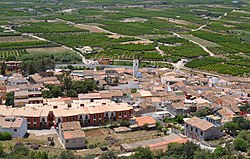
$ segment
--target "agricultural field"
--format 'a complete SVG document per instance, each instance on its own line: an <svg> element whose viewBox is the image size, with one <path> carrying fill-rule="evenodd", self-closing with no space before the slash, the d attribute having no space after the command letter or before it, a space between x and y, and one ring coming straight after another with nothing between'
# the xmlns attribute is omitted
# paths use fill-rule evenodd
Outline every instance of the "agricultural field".
<svg viewBox="0 0 250 159"><path fill-rule="evenodd" d="M221 46L217 44L210 41L205 40L194 36L189 34L179 34L186 39L191 40L204 46L209 47L218 47Z"/></svg>
<svg viewBox="0 0 250 159"><path fill-rule="evenodd" d="M78 28L77 28L73 26L68 25L68 24L56 22L40 22L36 23L23 24L19 27L16 27L15 29L20 32L25 33L47 33L64 32L80 32L85 30Z"/></svg>
<svg viewBox="0 0 250 159"><path fill-rule="evenodd" d="M28 53L33 54L39 54L54 53L63 53L68 52L73 53L73 51L66 49L62 47L50 47L48 48L34 48L26 49Z"/></svg>
<svg viewBox="0 0 250 159"><path fill-rule="evenodd" d="M243 60L229 59L225 59L213 57L205 57L207 58L199 59L194 59L187 63L186 66L192 68L193 68L210 71L217 72L222 74L226 74L236 76L241 75L239 76L245 75L249 77L250 69L250 58L244 58Z"/></svg>
<svg viewBox="0 0 250 159"><path fill-rule="evenodd" d="M0 37L0 43L5 43L10 42L14 43L12 42L28 42L33 41L37 41L39 40L30 37L18 36L2 36L4 37Z"/></svg>
<svg viewBox="0 0 250 159"><path fill-rule="evenodd" d="M28 54L29 54L26 50L20 49L16 49L18 50L0 50L0 56L1 60L14 61L16 60L23 55Z"/></svg>
<svg viewBox="0 0 250 159"><path fill-rule="evenodd" d="M250 47L250 24L249 3L243 0L236 3L231 0L218 0L210 1L188 0L173 0L165 1L161 0L151 1L142 1L126 0L122 1L106 0L95 0L89 1L73 0L71 1L61 0L60 5L55 1L21 0L16 3L16 0L4 0L0 2L0 25L10 26L18 33L4 33L0 28L0 48L3 50L27 50L28 53L35 54L61 54L65 51L59 49L56 51L55 46L65 45L73 49L89 46L93 48L92 54L83 55L87 58L98 59L104 57L115 59L128 59L139 58L145 61L164 62L177 62L182 59L189 59L192 61L185 66L194 68L222 73L229 73L226 71L221 71L226 67L230 70L245 69L247 73L249 67L248 60L235 58L236 56L249 57ZM19 37L21 33L31 33L39 37L47 39L49 41L41 41L13 38ZM213 55L217 58L228 59L224 62L216 62L206 59ZM198 64L197 60L206 61L204 67ZM218 65L218 70L213 70L211 66ZM179 38L175 35L179 35L184 38ZM245 73L239 73L240 76Z"/></svg>

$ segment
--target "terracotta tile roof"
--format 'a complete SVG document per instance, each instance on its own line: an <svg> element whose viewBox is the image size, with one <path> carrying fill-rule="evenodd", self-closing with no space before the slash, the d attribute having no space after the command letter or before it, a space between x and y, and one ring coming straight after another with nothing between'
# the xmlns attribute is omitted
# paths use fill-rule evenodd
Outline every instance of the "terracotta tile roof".
<svg viewBox="0 0 250 159"><path fill-rule="evenodd" d="M151 125L156 123L156 120L154 119L150 116L144 116L142 117L138 117L135 119L138 126L140 126L140 127L145 125L146 124Z"/></svg>
<svg viewBox="0 0 250 159"><path fill-rule="evenodd" d="M84 131L79 130L75 130L73 131L65 131L63 134L65 139L69 139L80 138L84 138L85 136L85 135Z"/></svg>
<svg viewBox="0 0 250 159"><path fill-rule="evenodd" d="M202 130L203 131L207 130L215 126L211 123L205 120L201 119L197 117L193 117L185 121L186 123L190 125L198 128Z"/></svg>
<svg viewBox="0 0 250 159"><path fill-rule="evenodd" d="M223 108L217 111L217 112L224 117L234 117L235 115L235 113L230 109L226 107L221 107Z"/></svg>
<svg viewBox="0 0 250 159"><path fill-rule="evenodd" d="M24 119L23 118L11 117L0 117L0 127L5 128L20 128L22 124L24 121Z"/></svg>
<svg viewBox="0 0 250 159"><path fill-rule="evenodd" d="M167 146L167 144L175 142L180 143L186 143L188 141L187 138L180 136L176 134L170 134L170 135L158 138L152 139L141 141L135 143L129 144L121 144L121 146L127 150L132 151L136 148L139 147L149 147L151 150L158 149L166 150Z"/></svg>
<svg viewBox="0 0 250 159"><path fill-rule="evenodd" d="M65 122L61 123L61 125L62 131L66 131L77 130L81 130L81 126L79 121L74 121L76 122Z"/></svg>

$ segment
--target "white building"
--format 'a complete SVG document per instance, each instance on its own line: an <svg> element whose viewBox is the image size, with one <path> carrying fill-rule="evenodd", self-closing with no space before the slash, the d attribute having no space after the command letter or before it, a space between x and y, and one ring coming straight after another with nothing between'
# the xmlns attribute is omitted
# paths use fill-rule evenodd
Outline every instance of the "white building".
<svg viewBox="0 0 250 159"><path fill-rule="evenodd" d="M133 77L136 77L138 73L139 67L139 60L137 59L133 59Z"/></svg>
<svg viewBox="0 0 250 159"><path fill-rule="evenodd" d="M12 134L12 137L24 137L26 135L27 131L27 122L25 118L15 117L0 117L0 132L8 132Z"/></svg>
<svg viewBox="0 0 250 159"><path fill-rule="evenodd" d="M80 149L85 148L86 144L85 134L84 131L81 130L80 122L78 121L76 122L72 122L60 123L59 126L59 136L61 141L66 149Z"/></svg>

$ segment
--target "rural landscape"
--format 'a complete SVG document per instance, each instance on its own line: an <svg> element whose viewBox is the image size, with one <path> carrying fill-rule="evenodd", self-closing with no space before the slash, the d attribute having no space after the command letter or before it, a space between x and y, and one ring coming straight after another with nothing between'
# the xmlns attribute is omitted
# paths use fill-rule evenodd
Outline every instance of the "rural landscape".
<svg viewBox="0 0 250 159"><path fill-rule="evenodd" d="M250 0L244 0L0 0L0 125L0 158L7 159L222 159L250 158Z"/></svg>
<svg viewBox="0 0 250 159"><path fill-rule="evenodd" d="M97 60L103 58L107 58L118 62L124 60L130 61L134 58L138 57L143 61L157 61L157 63L165 63L174 64L183 59L188 59L188 63L184 64L186 68L201 70L236 76L249 76L249 52L250 48L249 43L249 5L247 1L233 1L229 0L223 1L217 0L213 2L207 1L202 2L198 1L174 1L176 0L151 2L143 1L114 1L110 0L85 2L75 0L68 2L63 0L27 1L1 1L1 10L0 22L1 26L0 33L1 59L8 60L14 59L21 60L29 54L43 53L44 56L51 54L58 57L62 53L70 55L76 51L83 55L87 59ZM81 63L80 58L75 57L67 60L60 58L55 61L57 63ZM61 47L62 45L69 48L58 52L52 53L46 48ZM85 46L91 47L94 50L87 54L78 50L76 50ZM26 51L32 47L32 51ZM152 66L156 65L152 62Z"/></svg>

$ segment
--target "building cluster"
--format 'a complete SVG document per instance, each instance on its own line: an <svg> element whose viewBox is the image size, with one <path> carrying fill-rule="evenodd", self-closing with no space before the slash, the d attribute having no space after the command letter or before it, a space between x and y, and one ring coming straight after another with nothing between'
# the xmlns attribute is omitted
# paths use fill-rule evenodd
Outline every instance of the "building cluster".
<svg viewBox="0 0 250 159"><path fill-rule="evenodd" d="M1 130L4 131L8 121L12 121L13 129L7 131L15 132L13 136L18 136L22 137L24 133L16 134L16 126L22 127L23 123L27 123L27 129L48 129L52 127L57 127L59 132L60 139L66 148L74 148L85 147L85 135L80 127L103 125L111 121L120 121L127 120L131 123L129 127L122 127L114 129L117 133L135 131L139 129L154 129L157 122L164 126L164 119L170 119L180 116L184 117L183 134L189 138L200 140L206 140L217 139L224 135L220 128L226 123L232 121L235 117L240 116L249 119L250 114L245 111L241 111L241 107L245 106L250 103L250 80L239 78L216 77L203 74L174 71L167 69L138 69L139 62L134 59L134 64L133 69L124 67L112 68L106 68L99 70L94 69L86 70L78 70L70 71L69 75L73 81L93 80L98 86L99 90L83 94L79 94L75 98L66 96L55 98L44 98L42 94L42 90L48 90L47 85L53 85L62 86L58 76L70 70L59 70L44 72L24 77L18 73L8 77L0 77L1 86L0 91L2 105L0 111L1 120L0 125L2 124ZM122 144L121 149L125 151L131 151L139 146L160 147L166 148L166 144L170 142L176 142L185 143L188 139L180 135L172 134L173 136L150 141L139 142L132 144ZM14 101L13 106L6 106L7 94L14 94ZM196 117L195 114L206 110L210 110L210 114L200 117Z"/></svg>

